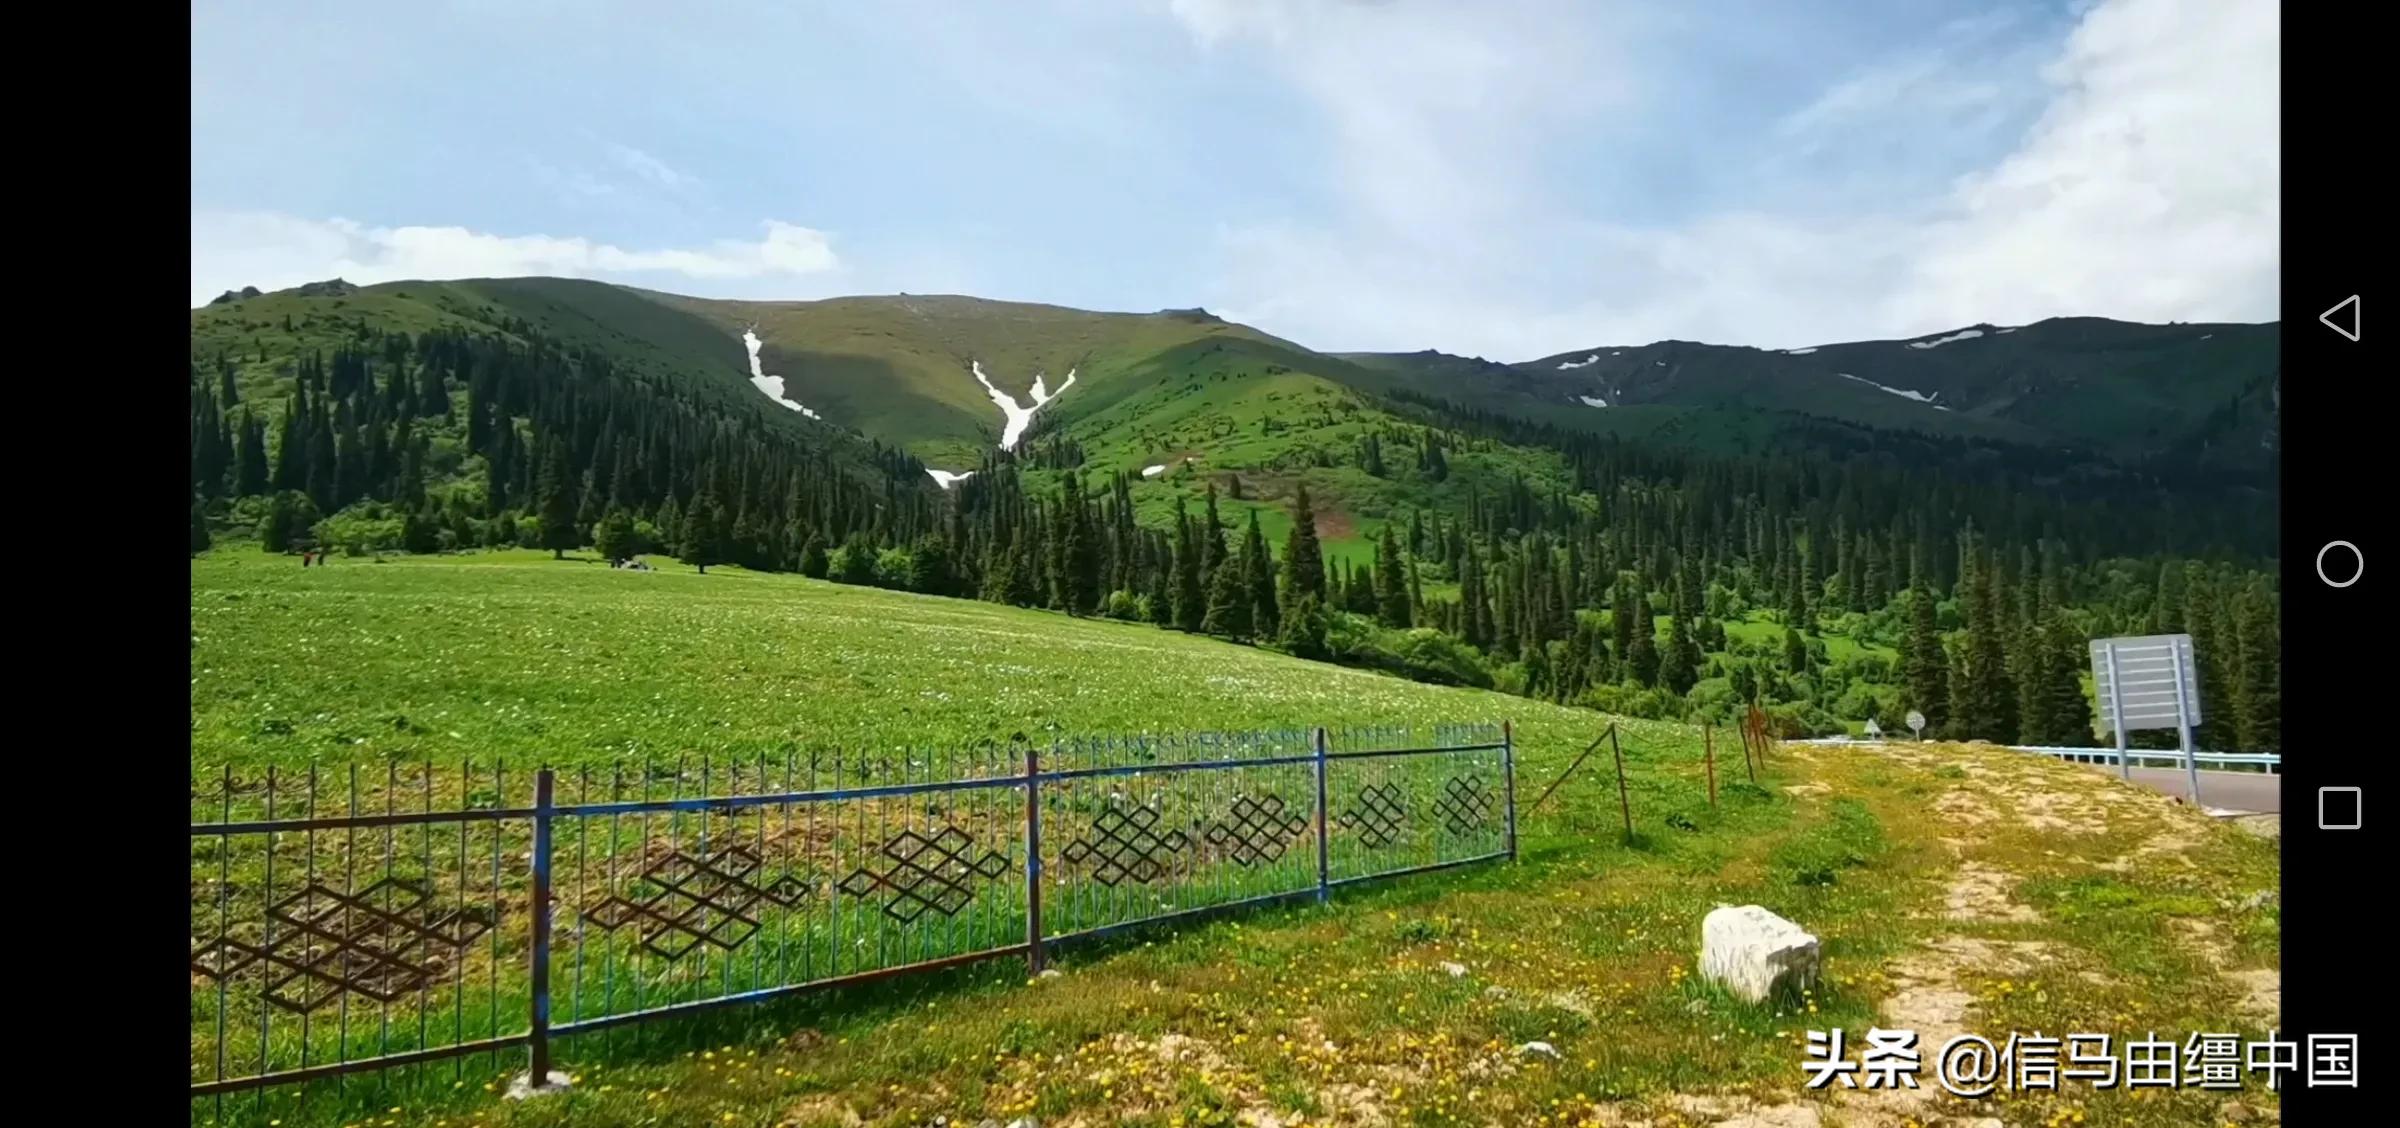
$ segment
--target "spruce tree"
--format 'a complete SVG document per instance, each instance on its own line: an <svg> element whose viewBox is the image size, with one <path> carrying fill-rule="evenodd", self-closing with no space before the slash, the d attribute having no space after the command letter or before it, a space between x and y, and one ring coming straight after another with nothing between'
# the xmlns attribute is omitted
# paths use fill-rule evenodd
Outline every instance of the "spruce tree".
<svg viewBox="0 0 2400 1128"><path fill-rule="evenodd" d="M1492 643L1489 606L1485 593L1480 555L1470 549L1461 552L1459 573L1460 593L1460 635L1469 645L1487 650Z"/></svg>
<svg viewBox="0 0 2400 1128"><path fill-rule="evenodd" d="M1396 539L1391 526L1387 522L1382 531L1377 552L1376 576L1377 617L1387 627L1405 629L1411 625L1410 604Z"/></svg>
<svg viewBox="0 0 2400 1128"><path fill-rule="evenodd" d="M1952 728L1959 739L1982 739L2004 744L2016 742L2016 700L2005 659L2004 635L2007 627L1994 569L1978 536L1971 533L1961 537L1961 595L1966 619L1959 674L1962 693L1953 702Z"/></svg>
<svg viewBox="0 0 2400 1128"><path fill-rule="evenodd" d="M1207 484L1204 523L1197 533L1199 540L1199 555L1198 562L1204 578L1212 578L1218 566L1227 556L1225 532L1219 514L1215 485L1213 480Z"/></svg>
<svg viewBox="0 0 2400 1128"><path fill-rule="evenodd" d="M1176 507L1176 523L1172 562L1175 579L1173 595L1174 621L1179 629L1189 632L1200 632L1205 618L1206 607L1200 559L1201 547L1195 543L1195 531L1186 517L1179 497Z"/></svg>
<svg viewBox="0 0 2400 1128"><path fill-rule="evenodd" d="M263 421L256 418L245 407L238 427L234 495L242 497L255 496L267 492L269 479L269 466Z"/></svg>
<svg viewBox="0 0 2400 1128"><path fill-rule="evenodd" d="M2232 699L2234 750L2246 753L2280 753L2280 655L2276 598L2265 576L2253 576L2238 599L2235 618Z"/></svg>
<svg viewBox="0 0 2400 1128"><path fill-rule="evenodd" d="M2075 629L2062 610L2053 608L2042 632L2047 661L2041 672L2044 682L2041 706L2044 733L2037 739L2028 733L2027 739L2051 746L2082 747L2093 743L2092 711L2081 684L2081 672L2088 659L2088 647L2082 633Z"/></svg>
<svg viewBox="0 0 2400 1128"><path fill-rule="evenodd" d="M1170 561L1150 569L1151 583L1146 600L1146 616L1149 622L1162 627L1172 626L1174 622L1174 605L1171 583L1175 570Z"/></svg>
<svg viewBox="0 0 2400 1128"><path fill-rule="evenodd" d="M1907 593L1908 624L1900 655L1907 707L1925 716L1927 730L1938 733L1946 731L1949 717L1950 676L1939 630L1935 598L1929 590L1918 586Z"/></svg>
<svg viewBox="0 0 2400 1128"><path fill-rule="evenodd" d="M2180 561L2170 560L2162 564L2154 590L2147 633L2160 634L2184 633L2186 564Z"/></svg>
<svg viewBox="0 0 2400 1128"><path fill-rule="evenodd" d="M1295 490L1291 529L1287 535L1279 586L1282 603L1289 605L1305 594L1323 603L1326 595L1324 562L1314 523L1313 510L1305 484L1298 484Z"/></svg>
<svg viewBox="0 0 2400 1128"><path fill-rule="evenodd" d="M677 534L678 557L682 562L693 565L703 576L709 565L723 562L724 521L714 494L703 494L685 511L683 527ZM545 519L543 536L546 542L549 536Z"/></svg>
<svg viewBox="0 0 2400 1128"><path fill-rule="evenodd" d="M1629 661L1635 632L1636 607L1634 591L1634 579L1630 573L1620 571L1612 587L1611 620L1613 652L1620 661Z"/></svg>
<svg viewBox="0 0 2400 1128"><path fill-rule="evenodd" d="M536 485L541 531L540 546L553 550L555 559L562 559L565 550L577 547L582 542L575 523L579 503L575 487L576 478L569 465L567 448L562 440L554 439L548 443L540 477Z"/></svg>
<svg viewBox="0 0 2400 1128"><path fill-rule="evenodd" d="M686 523L682 507L671 492L658 510L654 522L660 542L651 547L656 551L672 554L679 552L681 535Z"/></svg>
<svg viewBox="0 0 2400 1128"><path fill-rule="evenodd" d="M1241 561L1228 557L1220 562L1210 580L1207 606L1203 619L1202 629L1204 633L1239 640L1248 639L1251 634L1251 591Z"/></svg>
<svg viewBox="0 0 2400 1128"><path fill-rule="evenodd" d="M2234 739L2239 710L2227 708L2233 704L2226 675L2228 652L2239 648L2223 625L2225 594L2219 581L2198 561L2187 563L2184 581L2183 632L2190 634L2204 724L2195 731L2194 740L2202 746L2226 746Z"/></svg>
<svg viewBox="0 0 2400 1128"><path fill-rule="evenodd" d="M1240 559L1251 602L1250 616L1254 633L1261 638L1274 638L1279 630L1280 618L1276 587L1276 571L1259 525L1256 509L1250 509L1239 559Z"/></svg>
<svg viewBox="0 0 2400 1128"><path fill-rule="evenodd" d="M1082 496L1079 472L1066 475L1061 520L1064 524L1061 566L1063 603L1069 614L1079 616L1091 613L1097 605L1100 595L1100 554L1096 530Z"/></svg>
<svg viewBox="0 0 2400 1128"><path fill-rule="evenodd" d="M1647 593L1637 595L1631 620L1633 629L1629 647L1627 665L1636 683L1644 687L1653 687L1658 684L1661 661L1656 644L1654 618Z"/></svg>
<svg viewBox="0 0 2400 1128"><path fill-rule="evenodd" d="M1698 669L1700 654L1686 619L1678 616L1671 621L1670 642L1662 661L1660 677L1662 685L1678 695L1687 694L1699 679Z"/></svg>

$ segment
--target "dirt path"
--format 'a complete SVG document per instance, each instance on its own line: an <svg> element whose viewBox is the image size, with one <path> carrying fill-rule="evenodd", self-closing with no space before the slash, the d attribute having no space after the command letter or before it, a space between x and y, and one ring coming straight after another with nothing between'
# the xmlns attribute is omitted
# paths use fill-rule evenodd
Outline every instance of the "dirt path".
<svg viewBox="0 0 2400 1128"><path fill-rule="evenodd" d="M2052 931L2043 915L2016 896L2030 869L2060 869L2057 860L2075 848L2131 839L2132 848L2092 867L2113 873L2186 875L2196 867L2194 852L2227 828L2157 792L1987 748L1890 745L1875 752L1949 783L1930 804L1955 830L1937 840L1958 861L1945 878L1940 927L1928 942L1884 968L1893 988L1879 1009L1888 1027L1916 1030L1928 1069L1922 1089L1841 1092L1827 1119L1836 1125L1881 1128L2059 1123L2007 1113L1990 1102L1964 1102L1937 1089L1929 1069L1940 1048L1957 1035L1975 1033L2002 1042L2007 1032L1991 1025L1972 983L2001 977L2004 993L2013 979L2043 968L2068 967L2085 983L2108 986L2117 980L2107 961L2053 939L2022 935ZM2279 973L2272 967L2245 966L2216 923L2203 915L2170 918L2175 943L2204 961L2237 999L2240 1017L2271 1028L2279 1007ZM2234 1120L2275 1113L2271 1100L2262 1108L2236 1102L2225 1113Z"/></svg>

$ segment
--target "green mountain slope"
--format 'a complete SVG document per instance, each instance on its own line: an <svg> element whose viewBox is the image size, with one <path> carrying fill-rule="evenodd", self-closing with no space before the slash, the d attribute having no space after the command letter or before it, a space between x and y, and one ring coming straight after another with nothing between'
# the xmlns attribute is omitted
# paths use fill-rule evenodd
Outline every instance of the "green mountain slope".
<svg viewBox="0 0 2400 1128"><path fill-rule="evenodd" d="M1379 384L1519 418L1610 433L1652 434L1676 417L1700 434L1756 434L1722 414L1742 410L1813 417L1872 428L2089 450L2129 464L2156 461L2255 473L2270 468L2276 439L2279 326L2234 324L2142 325L2092 318L2059 318L2019 327L1983 325L1914 339L1843 343L1780 351L1673 341L1634 346L1600 346L1509 365L1436 353L1350 355ZM1720 416L1709 424L1691 425L1693 411Z"/></svg>

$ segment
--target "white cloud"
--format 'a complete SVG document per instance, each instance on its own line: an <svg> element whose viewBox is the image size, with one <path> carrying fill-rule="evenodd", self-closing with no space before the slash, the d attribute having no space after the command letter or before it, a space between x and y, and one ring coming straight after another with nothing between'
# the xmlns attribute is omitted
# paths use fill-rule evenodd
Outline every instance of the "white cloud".
<svg viewBox="0 0 2400 1128"><path fill-rule="evenodd" d="M1241 311L1269 331L1321 348L1443 349L1513 359L1672 337L1791 348L1844 339L1913 337L1983 321L2014 324L2070 313L2142 320L2264 320L2276 316L2279 239L2278 20L2273 6L2245 0L2101 0L2037 68L2020 41L1996 48L2013 61L1968 63L1993 26L1954 27L1940 41L1829 79L1825 94L1770 133L1785 152L1716 153L1703 135L1689 141L1700 158L1778 168L1813 153L1941 144L1939 137L1892 136L1891 125L1916 114L1984 126L2041 105L2033 127L1967 175L1893 199L1897 187L1833 203L1779 193L1768 176L1746 206L1650 224L1604 215L1544 175L1544 158L1560 146L1592 143L1573 128L1586 117L1642 103L1641 76L1620 57L1642 48L1590 41L1574 28L1623 21L1556 19L1546 4L1502 18L1482 7L1340 5L1306 0L1174 0L1172 10L1205 50L1262 49L1341 138L1329 170L1347 206L1339 220L1227 227L1210 307Z"/></svg>
<svg viewBox="0 0 2400 1128"><path fill-rule="evenodd" d="M195 307L224 291L250 285L269 291L338 276L360 284L399 280L541 275L595 278L664 274L697 281L784 280L831 273L841 265L825 232L774 220L764 222L765 236L754 242L720 240L703 247L631 250L578 237L504 236L452 226L373 227L342 219L312 219L267 212L193 212L191 290Z"/></svg>

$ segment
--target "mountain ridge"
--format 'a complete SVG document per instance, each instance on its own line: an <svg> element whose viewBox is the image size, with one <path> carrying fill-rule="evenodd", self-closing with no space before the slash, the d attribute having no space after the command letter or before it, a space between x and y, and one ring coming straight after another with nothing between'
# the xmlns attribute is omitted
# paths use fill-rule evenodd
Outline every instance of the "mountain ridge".
<svg viewBox="0 0 2400 1128"><path fill-rule="evenodd" d="M1399 393L1533 422L1641 439L1739 445L1773 438L1804 417L1861 427L2085 451L2134 467L2163 461L2247 476L2270 472L2279 420L2278 323L2143 323L2068 315L2011 327L1982 323L1930 334L1778 349L1670 339L1635 345L1599 345L1512 362L1440 352L1322 352L1198 308L1114 312L961 294L848 295L802 300L709 299L605 282L534 277L354 285L318 283L262 294L232 291L193 312L197 352L205 323L283 307L354 308L417 289L438 295L464 293L544 326L649 357L659 365L756 384L761 401L804 406L829 426L888 443L953 474L970 469L1009 432L1008 396L1032 421L1018 433L1061 433L1201 364L1221 374L1229 357L1375 398ZM755 332L760 343L752 369L742 335ZM1057 395L1072 372L1073 393Z"/></svg>

